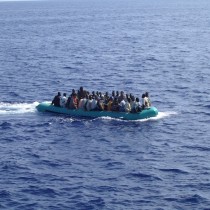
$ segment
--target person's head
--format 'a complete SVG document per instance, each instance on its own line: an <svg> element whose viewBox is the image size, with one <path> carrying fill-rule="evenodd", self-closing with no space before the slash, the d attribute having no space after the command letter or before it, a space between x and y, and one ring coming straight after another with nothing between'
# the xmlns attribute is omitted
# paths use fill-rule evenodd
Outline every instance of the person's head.
<svg viewBox="0 0 210 210"><path fill-rule="evenodd" d="M133 95L131 98L132 101L135 101L135 97Z"/></svg>
<svg viewBox="0 0 210 210"><path fill-rule="evenodd" d="M142 98L145 98L145 94L142 94Z"/></svg>
<svg viewBox="0 0 210 210"><path fill-rule="evenodd" d="M115 96L115 91L112 91L112 96Z"/></svg>
<svg viewBox="0 0 210 210"><path fill-rule="evenodd" d="M102 99L100 100L104 100L104 95L102 94L100 98Z"/></svg>
<svg viewBox="0 0 210 210"><path fill-rule="evenodd" d="M105 95L108 96L108 92L106 92Z"/></svg>
<svg viewBox="0 0 210 210"><path fill-rule="evenodd" d="M66 93L62 93L64 94L62 95L66 97Z"/></svg>
<svg viewBox="0 0 210 210"><path fill-rule="evenodd" d="M120 92L121 96L124 96L124 92L122 91Z"/></svg>
<svg viewBox="0 0 210 210"><path fill-rule="evenodd" d="M72 89L72 94L76 93L75 89Z"/></svg>
<svg viewBox="0 0 210 210"><path fill-rule="evenodd" d="M139 102L139 98L136 98L136 102Z"/></svg>
<svg viewBox="0 0 210 210"><path fill-rule="evenodd" d="M83 91L83 87L81 85L80 90L82 93Z"/></svg>
<svg viewBox="0 0 210 210"><path fill-rule="evenodd" d="M90 94L89 96L89 100L92 100L92 96Z"/></svg>
<svg viewBox="0 0 210 210"><path fill-rule="evenodd" d="M119 95L119 91L116 91L116 95L118 96Z"/></svg>
<svg viewBox="0 0 210 210"><path fill-rule="evenodd" d="M61 96L61 94L62 93L58 92L58 96Z"/></svg>
<svg viewBox="0 0 210 210"><path fill-rule="evenodd" d="M149 97L149 93L147 91L145 94L146 97Z"/></svg>

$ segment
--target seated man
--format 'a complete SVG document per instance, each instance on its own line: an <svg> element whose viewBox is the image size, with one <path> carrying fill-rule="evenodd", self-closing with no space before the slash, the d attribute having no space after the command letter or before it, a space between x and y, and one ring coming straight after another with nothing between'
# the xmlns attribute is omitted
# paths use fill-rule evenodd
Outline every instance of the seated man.
<svg viewBox="0 0 210 210"><path fill-rule="evenodd" d="M58 93L54 98L51 104L52 105L57 106L55 107L60 107L60 102L61 94L59 91Z"/></svg>
<svg viewBox="0 0 210 210"><path fill-rule="evenodd" d="M147 104L147 107L151 107L151 102L149 97L149 93L147 91L145 94L145 100Z"/></svg>
<svg viewBox="0 0 210 210"><path fill-rule="evenodd" d="M125 100L123 98L122 100L119 104L119 111L121 112L125 112Z"/></svg>
<svg viewBox="0 0 210 210"><path fill-rule="evenodd" d="M119 109L118 98L115 97L113 102L112 105L111 111L119 111Z"/></svg>
<svg viewBox="0 0 210 210"><path fill-rule="evenodd" d="M137 99L136 97L136 102L135 103L133 112L137 112L135 113L141 112L142 108L140 107L142 107L140 102L138 97Z"/></svg>
<svg viewBox="0 0 210 210"><path fill-rule="evenodd" d="M93 96L91 104L91 109L89 110L93 111L96 111L97 109L97 101L95 96Z"/></svg>
<svg viewBox="0 0 210 210"><path fill-rule="evenodd" d="M109 99L107 106L107 111L111 111L112 109L113 99L112 95Z"/></svg>
<svg viewBox="0 0 210 210"><path fill-rule="evenodd" d="M72 109L77 109L78 107L78 101L77 94L75 93L73 93L70 101L70 105L69 108Z"/></svg>
<svg viewBox="0 0 210 210"><path fill-rule="evenodd" d="M78 92L78 98L79 100L86 97L87 91L82 88L84 87L81 86Z"/></svg>
<svg viewBox="0 0 210 210"><path fill-rule="evenodd" d="M78 108L81 109L85 110L83 109L85 109L85 105L87 100L87 96L83 98L82 97L79 101L79 105Z"/></svg>
<svg viewBox="0 0 210 210"><path fill-rule="evenodd" d="M63 93L63 95L60 99L60 105L61 107L65 107L67 102L67 100L66 93Z"/></svg>
<svg viewBox="0 0 210 210"><path fill-rule="evenodd" d="M86 103L85 108L87 111L91 111L92 106L92 102L93 100L91 95L89 95L89 96Z"/></svg>
<svg viewBox="0 0 210 210"><path fill-rule="evenodd" d="M131 101L130 98L127 98L127 101L125 103L125 112L130 112L131 111L131 107L130 102Z"/></svg>

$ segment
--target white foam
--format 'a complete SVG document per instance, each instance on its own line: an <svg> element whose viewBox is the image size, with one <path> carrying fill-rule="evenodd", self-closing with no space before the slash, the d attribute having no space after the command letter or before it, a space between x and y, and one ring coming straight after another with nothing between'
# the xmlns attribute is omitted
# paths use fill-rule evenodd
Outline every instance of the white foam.
<svg viewBox="0 0 210 210"><path fill-rule="evenodd" d="M125 120L118 118L114 118L107 116L102 116L104 117L99 117L92 120L96 120L99 119L106 120L110 120L121 121L125 121Z"/></svg>
<svg viewBox="0 0 210 210"><path fill-rule="evenodd" d="M168 111L164 112L158 112L158 115L155 117L153 117L145 119L133 120L135 122L144 122L154 120L154 121L157 120L164 118L169 117L173 115L177 115L178 113L174 111ZM107 117L100 117L93 120L99 119L106 120L124 121L132 122L129 120L125 120L117 118Z"/></svg>
<svg viewBox="0 0 210 210"><path fill-rule="evenodd" d="M38 102L28 103L6 103L0 102L0 115L6 115L15 114L32 113L36 111L36 107L39 103Z"/></svg>
<svg viewBox="0 0 210 210"><path fill-rule="evenodd" d="M178 113L174 111L168 111L164 112L159 112L157 116L153 118L156 119L160 119L172 116L173 115L177 115Z"/></svg>

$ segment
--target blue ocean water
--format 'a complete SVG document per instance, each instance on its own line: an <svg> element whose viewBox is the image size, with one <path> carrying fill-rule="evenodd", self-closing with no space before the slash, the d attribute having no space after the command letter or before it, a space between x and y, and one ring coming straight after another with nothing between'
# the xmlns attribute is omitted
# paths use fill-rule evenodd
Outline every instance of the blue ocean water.
<svg viewBox="0 0 210 210"><path fill-rule="evenodd" d="M132 0L128 1L122 0L70 0L61 1L0 2L0 209L111 209L150 209L161 210L210 209L210 90L210 43L209 39L210 29L210 1L206 0L195 1L191 0L158 0ZM46 113L38 113L35 108L38 102L51 101L57 91L69 93L81 86L88 90L103 91L121 90L140 96L144 91L149 91L152 103L160 112L156 118L131 122L109 118L81 119Z"/></svg>

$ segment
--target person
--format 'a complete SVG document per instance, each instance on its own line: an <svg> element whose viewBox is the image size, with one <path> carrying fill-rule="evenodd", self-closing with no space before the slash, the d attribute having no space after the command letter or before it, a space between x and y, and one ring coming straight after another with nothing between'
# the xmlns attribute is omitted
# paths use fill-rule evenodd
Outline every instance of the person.
<svg viewBox="0 0 210 210"><path fill-rule="evenodd" d="M123 90L122 92L121 90L120 95L118 98L118 102L120 103L122 103L120 102L124 100L125 102L125 96Z"/></svg>
<svg viewBox="0 0 210 210"><path fill-rule="evenodd" d="M141 112L141 104L138 97L137 99L136 97L136 112Z"/></svg>
<svg viewBox="0 0 210 210"><path fill-rule="evenodd" d="M92 91L92 98L95 98L96 94L95 95L95 91Z"/></svg>
<svg viewBox="0 0 210 210"><path fill-rule="evenodd" d="M129 95L127 93L125 96L125 102L127 102L129 97Z"/></svg>
<svg viewBox="0 0 210 210"><path fill-rule="evenodd" d="M103 100L99 98L98 98L97 102L97 106L96 110L99 111L103 111L104 109Z"/></svg>
<svg viewBox="0 0 210 210"><path fill-rule="evenodd" d="M107 91L104 96L104 110L106 110L107 112L108 107L109 95Z"/></svg>
<svg viewBox="0 0 210 210"><path fill-rule="evenodd" d="M64 92L62 97L60 97L60 105L61 107L65 107L67 102L66 92L65 94Z"/></svg>
<svg viewBox="0 0 210 210"><path fill-rule="evenodd" d="M59 91L58 93L54 98L52 101L51 105L53 105L57 107L60 107L60 102L61 94Z"/></svg>
<svg viewBox="0 0 210 210"><path fill-rule="evenodd" d="M70 94L67 100L66 104L66 108L69 109L70 107L71 95L72 94Z"/></svg>
<svg viewBox="0 0 210 210"><path fill-rule="evenodd" d="M89 97L86 103L85 109L88 111L89 111L91 110L92 100L93 102L92 97L90 94Z"/></svg>
<svg viewBox="0 0 210 210"><path fill-rule="evenodd" d="M136 103L135 98L132 94L131 96L131 103L130 101L131 108L131 112L134 113L136 112Z"/></svg>
<svg viewBox="0 0 210 210"><path fill-rule="evenodd" d="M119 95L119 91L116 91L115 99L116 97L118 100Z"/></svg>
<svg viewBox="0 0 210 210"><path fill-rule="evenodd" d="M75 94L76 94L76 93L75 89L72 89L71 97L72 96Z"/></svg>
<svg viewBox="0 0 210 210"><path fill-rule="evenodd" d="M130 102L132 100L128 97L126 102L125 103L125 112L130 112L131 111L131 107Z"/></svg>
<svg viewBox="0 0 210 210"><path fill-rule="evenodd" d="M112 105L112 109L111 107L112 111L119 111L119 109L118 98L115 97L113 102Z"/></svg>
<svg viewBox="0 0 210 210"><path fill-rule="evenodd" d="M111 111L112 109L113 99L112 95L109 99L107 106L107 111Z"/></svg>
<svg viewBox="0 0 210 210"><path fill-rule="evenodd" d="M79 90L78 91L78 99L80 100L82 97L84 99L87 93L88 92L84 90L82 86L81 86Z"/></svg>
<svg viewBox="0 0 210 210"><path fill-rule="evenodd" d="M69 108L72 109L77 109L78 107L78 101L77 94L76 93L72 93L72 96L70 102Z"/></svg>
<svg viewBox="0 0 210 210"><path fill-rule="evenodd" d="M81 98L79 101L78 109L85 109L85 105L87 100L86 97L85 98Z"/></svg>
<svg viewBox="0 0 210 210"><path fill-rule="evenodd" d="M142 109L144 109L149 107L148 104L148 100L146 96L144 95L146 94L142 94Z"/></svg>
<svg viewBox="0 0 210 210"><path fill-rule="evenodd" d="M92 96L91 109L89 110L93 111L97 110L97 101L95 95L93 98Z"/></svg>
<svg viewBox="0 0 210 210"><path fill-rule="evenodd" d="M102 93L100 92L98 94L100 100L102 97Z"/></svg>
<svg viewBox="0 0 210 210"><path fill-rule="evenodd" d="M125 112L125 100L123 98L119 104L119 111L121 112Z"/></svg>
<svg viewBox="0 0 210 210"><path fill-rule="evenodd" d="M116 95L115 96L115 91L113 89L112 94L113 99L114 99Z"/></svg>
<svg viewBox="0 0 210 210"><path fill-rule="evenodd" d="M135 112L141 112L142 108L141 110L141 104L138 97L136 98L135 107Z"/></svg>
<svg viewBox="0 0 210 210"><path fill-rule="evenodd" d="M149 97L149 93L147 91L145 94L145 99L148 107L151 107L151 102Z"/></svg>
<svg viewBox="0 0 210 210"><path fill-rule="evenodd" d="M116 94L115 98L116 96L117 98L121 95L119 95L119 91L117 89Z"/></svg>

